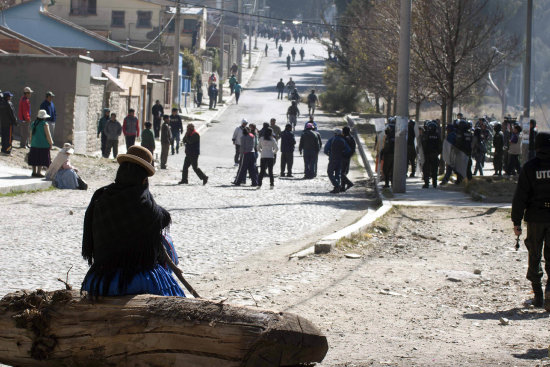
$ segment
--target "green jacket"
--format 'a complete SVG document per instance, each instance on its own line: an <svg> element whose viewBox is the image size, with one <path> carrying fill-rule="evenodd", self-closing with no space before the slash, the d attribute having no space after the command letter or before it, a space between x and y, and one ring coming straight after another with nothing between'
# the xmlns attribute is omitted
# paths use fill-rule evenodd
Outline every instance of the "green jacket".
<svg viewBox="0 0 550 367"><path fill-rule="evenodd" d="M233 74L229 80L229 85L232 86L236 84L237 80L235 76Z"/></svg>
<svg viewBox="0 0 550 367"><path fill-rule="evenodd" d="M141 140L141 144L144 148L145 147L151 151L154 151L155 147L155 141L153 132L149 129L144 129L142 133Z"/></svg>

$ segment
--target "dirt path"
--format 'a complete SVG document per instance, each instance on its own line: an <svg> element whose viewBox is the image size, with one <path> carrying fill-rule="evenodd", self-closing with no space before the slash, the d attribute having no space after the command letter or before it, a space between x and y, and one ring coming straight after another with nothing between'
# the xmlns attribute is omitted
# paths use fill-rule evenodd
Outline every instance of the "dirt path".
<svg viewBox="0 0 550 367"><path fill-rule="evenodd" d="M230 271L205 278L199 285L205 295L216 298L227 298L229 302L295 312L308 318L323 329L329 339L330 350L322 366L533 366L548 353L550 334L548 330L548 313L530 307L525 301L531 298L530 285L526 279L527 253L523 248L515 253L508 212L492 209L416 208L395 208L370 231L354 241L340 244L337 250L328 255L289 260L284 245L243 260ZM350 252L361 254L362 259L348 259L343 255ZM509 325L501 325L501 317L509 320Z"/></svg>

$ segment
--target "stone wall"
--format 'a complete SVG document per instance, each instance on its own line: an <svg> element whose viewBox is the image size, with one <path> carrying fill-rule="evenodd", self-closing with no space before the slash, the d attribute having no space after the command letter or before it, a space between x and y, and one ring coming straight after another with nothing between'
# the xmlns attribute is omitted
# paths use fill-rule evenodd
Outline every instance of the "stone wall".
<svg viewBox="0 0 550 367"><path fill-rule="evenodd" d="M86 152L91 153L100 150L101 146L100 139L97 138L97 123L103 114L104 102L104 97L106 81L101 79L92 78L90 84L90 95L88 101L87 126L87 133Z"/></svg>

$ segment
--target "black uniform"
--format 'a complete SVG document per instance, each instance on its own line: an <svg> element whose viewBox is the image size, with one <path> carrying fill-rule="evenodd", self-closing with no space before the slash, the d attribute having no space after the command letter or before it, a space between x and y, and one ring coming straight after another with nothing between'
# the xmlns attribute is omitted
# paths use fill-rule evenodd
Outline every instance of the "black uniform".
<svg viewBox="0 0 550 367"><path fill-rule="evenodd" d="M436 122L429 122L425 128L425 132L422 136L422 146L425 157L425 161L423 167L424 188L429 188L430 177L434 188L437 187L437 177L439 162L439 155L441 151L441 141Z"/></svg>
<svg viewBox="0 0 550 367"><path fill-rule="evenodd" d="M467 175L468 180L472 180L472 169L471 171L472 163L472 154L471 147L473 136L472 131L472 127L471 123L465 120L460 120L458 123L456 136L457 136L456 144L458 148L468 156Z"/></svg>
<svg viewBox="0 0 550 367"><path fill-rule="evenodd" d="M411 172L410 177L414 177L416 172L416 162L417 154L415 144L415 121L410 119L408 124L407 147L407 165L411 165Z"/></svg>
<svg viewBox="0 0 550 367"><path fill-rule="evenodd" d="M503 156L504 140L504 136L501 130L501 126L496 124L495 128L495 134L493 138L493 143L494 151L493 162L495 174L501 176L502 174Z"/></svg>
<svg viewBox="0 0 550 367"><path fill-rule="evenodd" d="M17 120L14 107L11 101L9 101L3 98L0 98L0 125L1 129L2 145L1 152L6 154L10 154L12 149L13 129L17 125Z"/></svg>
<svg viewBox="0 0 550 367"><path fill-rule="evenodd" d="M544 249L545 267L547 277L550 273L550 133L539 132L536 141L536 157L528 161L521 169L513 200L511 216L514 226L520 226L523 218L527 224L527 236L525 243L529 253L529 259L527 275L527 279L531 281L535 295L534 306L542 306L542 281L543 273L541 265L541 260ZM550 310L550 282L547 282L546 289L545 306L546 310Z"/></svg>
<svg viewBox="0 0 550 367"><path fill-rule="evenodd" d="M395 123L390 122L386 128L385 133L385 138L384 145L382 153L383 161L383 170L385 181L385 188L389 187L390 180L393 184L393 168L394 158L395 136Z"/></svg>

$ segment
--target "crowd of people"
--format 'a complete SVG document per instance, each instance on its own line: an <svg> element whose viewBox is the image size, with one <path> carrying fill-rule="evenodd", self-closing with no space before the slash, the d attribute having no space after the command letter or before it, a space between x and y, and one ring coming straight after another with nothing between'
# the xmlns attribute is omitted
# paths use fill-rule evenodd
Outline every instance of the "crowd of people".
<svg viewBox="0 0 550 367"><path fill-rule="evenodd" d="M491 121L485 117L479 118L475 124L471 121L464 118L463 114L459 113L454 121L446 126L445 134L442 134L441 120L429 120L419 124L413 120L409 120L407 139L407 164L410 169L410 177L415 177L417 165L422 166L422 173L425 184L423 188L429 188L430 182L435 189L438 185L437 176L441 158L445 163L445 175L439 184L444 185L450 181L452 176L456 175L455 183L460 184L464 178L471 179L476 175L484 176L485 163L488 156L492 155L495 176L513 176L519 174L523 138L521 125L514 119L510 117L506 117L503 122ZM388 189L392 180L395 142L395 129L396 119L392 117L388 121L384 134L384 139L380 142L378 151L380 152L377 163L381 165L384 179L384 187ZM529 134L529 159L535 156L535 139L537 134L536 121L531 118Z"/></svg>
<svg viewBox="0 0 550 367"><path fill-rule="evenodd" d="M30 100L33 90L29 87L24 87L16 110L13 100L14 94L9 91L0 92L0 122L2 143L1 148L2 155L12 157L14 136L17 127L19 138L19 149L28 150L25 156L25 160L32 169L31 178L44 178L52 182L54 187L61 189L87 189L87 185L78 174L78 169L70 164L70 156L75 152L71 144L65 143L52 162L51 151L54 146L54 134L57 115L53 98L55 94L51 91L46 91L44 100L40 105L35 118L31 118L33 114Z"/></svg>
<svg viewBox="0 0 550 367"><path fill-rule="evenodd" d="M265 122L259 131L255 124L243 119L233 132L232 141L235 147L234 164L238 169L233 185L238 186L246 184L246 178L250 178L252 187L261 187L265 176L269 176L270 182L270 187L274 187L274 167L280 150L280 177L293 177L294 152L297 143L294 134L294 129L290 122L286 124L283 131L277 124L276 119L272 118L269 123ZM334 135L326 143L323 151L329 158L327 173L333 186L331 193L344 192L355 185L347 177L349 171L350 161L355 151L356 144L347 126L342 129L334 129ZM317 125L310 115L310 120L305 124L304 129L298 143L298 150L304 161L304 174L303 179L312 179L317 177L317 170L318 156L323 147L321 136L317 130ZM260 167L258 172L257 161L260 157Z"/></svg>

